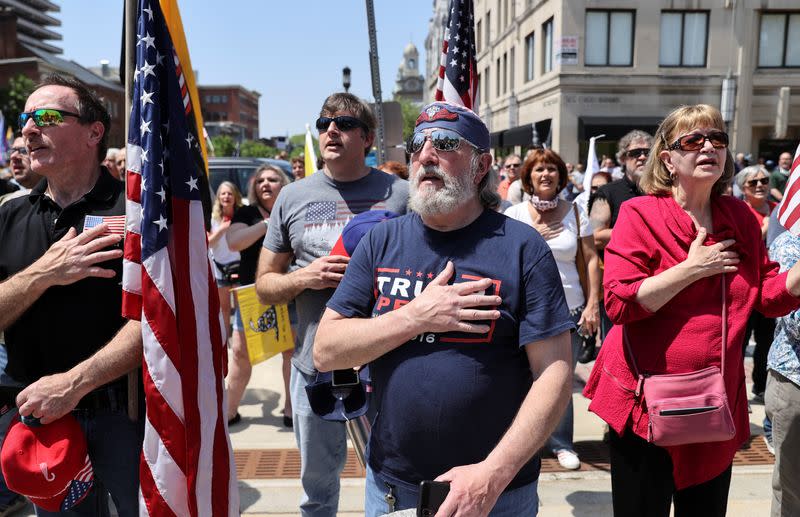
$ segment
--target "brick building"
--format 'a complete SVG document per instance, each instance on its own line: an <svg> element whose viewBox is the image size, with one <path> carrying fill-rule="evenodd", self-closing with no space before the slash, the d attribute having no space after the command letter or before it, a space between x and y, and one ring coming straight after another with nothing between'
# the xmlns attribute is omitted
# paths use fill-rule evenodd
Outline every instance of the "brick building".
<svg viewBox="0 0 800 517"><path fill-rule="evenodd" d="M210 138L225 133L240 142L244 140L255 140L259 138L259 109L258 104L261 94L254 90L249 90L240 85L207 85L198 87L201 109L205 126Z"/></svg>
<svg viewBox="0 0 800 517"><path fill-rule="evenodd" d="M11 78L21 74L37 82L50 73L58 73L64 75L71 75L96 91L102 98L111 116L111 128L109 134L109 146L121 148L124 144L124 89L118 80L103 79L77 63L57 56L61 49L48 43L47 40L60 40L61 36L46 27L61 25L59 21L48 15L48 11L58 11L59 7L45 0L0 0L0 88L7 86ZM18 114L5 114L7 120L15 123Z"/></svg>

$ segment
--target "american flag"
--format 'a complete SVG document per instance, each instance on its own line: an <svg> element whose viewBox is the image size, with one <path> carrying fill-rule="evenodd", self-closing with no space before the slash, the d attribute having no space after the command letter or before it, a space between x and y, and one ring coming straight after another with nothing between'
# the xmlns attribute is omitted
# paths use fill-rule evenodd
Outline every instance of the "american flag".
<svg viewBox="0 0 800 517"><path fill-rule="evenodd" d="M239 515L237 482L225 415L224 372L226 356L217 291L208 259L200 186L205 169L190 89L194 82L186 79L191 70L180 20L175 0L139 0L137 14L137 46L127 152L127 221L123 281L123 315L141 321L144 345L143 375L146 398L145 436L140 467L140 515L167 516L214 516Z"/></svg>
<svg viewBox="0 0 800 517"><path fill-rule="evenodd" d="M103 223L107 224L107 229L102 235L118 235L123 236L125 231L125 215L113 216L106 216L86 215L84 221L83 231L96 227Z"/></svg>
<svg viewBox="0 0 800 517"><path fill-rule="evenodd" d="M795 236L800 235L800 143L798 144L790 170L791 171L787 183L782 202L779 209L778 217L780 224Z"/></svg>
<svg viewBox="0 0 800 517"><path fill-rule="evenodd" d="M435 97L436 101L444 101L471 109L477 113L478 104L477 93L478 86L474 27L473 4L472 0L451 0L447 26L445 32L439 71L439 75Z"/></svg>

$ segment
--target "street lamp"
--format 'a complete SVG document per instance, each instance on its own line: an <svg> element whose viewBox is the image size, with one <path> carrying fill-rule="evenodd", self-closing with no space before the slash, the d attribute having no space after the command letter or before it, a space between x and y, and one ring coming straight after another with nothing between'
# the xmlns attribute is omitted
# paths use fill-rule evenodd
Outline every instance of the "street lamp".
<svg viewBox="0 0 800 517"><path fill-rule="evenodd" d="M342 70L342 81L345 92L348 92L351 85L351 69L346 66Z"/></svg>

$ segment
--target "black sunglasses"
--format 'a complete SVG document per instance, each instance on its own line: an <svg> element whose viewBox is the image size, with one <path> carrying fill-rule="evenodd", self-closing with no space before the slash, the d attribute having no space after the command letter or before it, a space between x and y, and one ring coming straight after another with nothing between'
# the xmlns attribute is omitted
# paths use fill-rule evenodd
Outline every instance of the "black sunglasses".
<svg viewBox="0 0 800 517"><path fill-rule="evenodd" d="M11 147L9 150L9 157L11 154L18 153L24 156L28 154L27 148L23 146L21 147Z"/></svg>
<svg viewBox="0 0 800 517"><path fill-rule="evenodd" d="M338 116L334 117L321 117L316 120L316 129L321 133L327 132L332 122L335 122L337 128L342 131L348 131L359 127L365 131L369 131L367 125L362 121L354 117L346 116Z"/></svg>
<svg viewBox="0 0 800 517"><path fill-rule="evenodd" d="M696 151L702 149L707 139L715 149L727 148L729 140L727 133L720 131L711 131L706 135L699 133L692 133L679 137L675 142L668 146L668 150Z"/></svg>
<svg viewBox="0 0 800 517"><path fill-rule="evenodd" d="M434 129L428 135L421 131L413 134L408 140L406 144L406 153L411 154L419 152L424 145L426 140L430 139L434 149L441 152L453 152L460 148L462 141L466 142L470 145L473 145L455 131L447 129Z"/></svg>
<svg viewBox="0 0 800 517"><path fill-rule="evenodd" d="M755 187L759 184L765 186L769 184L769 178L760 178L758 179L754 179L746 181L746 185L750 187Z"/></svg>
<svg viewBox="0 0 800 517"><path fill-rule="evenodd" d="M626 156L630 159L637 159L641 156L648 157L650 152L649 148L639 148L633 149L626 151Z"/></svg>
<svg viewBox="0 0 800 517"><path fill-rule="evenodd" d="M59 125L64 122L64 116L70 116L78 118L82 115L62 110L45 108L43 109L38 109L33 111L20 113L19 118L19 127L23 128L29 119L33 119L35 125L39 127Z"/></svg>

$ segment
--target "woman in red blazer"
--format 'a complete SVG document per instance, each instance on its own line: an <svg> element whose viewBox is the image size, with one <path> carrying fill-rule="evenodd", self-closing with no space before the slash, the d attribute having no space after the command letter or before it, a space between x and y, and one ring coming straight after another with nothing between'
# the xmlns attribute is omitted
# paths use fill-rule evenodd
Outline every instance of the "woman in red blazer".
<svg viewBox="0 0 800 517"><path fill-rule="evenodd" d="M623 203L612 238L605 252L605 306L614 325L602 347L584 393L592 401L589 408L609 424L614 516L668 516L674 499L676 517L692 515L725 516L733 453L750 437L741 344L750 312L754 309L769 317L781 316L800 306L800 266L779 275L777 264L769 261L759 227L744 202L723 194L733 178L734 168L719 110L709 105L681 106L666 117L659 128L640 184L646 195ZM731 441L660 447L648 442L648 418L646 405L634 394L638 381L622 340L624 325L638 369L645 374L684 373L721 364L722 330L722 282L726 282L728 315L724 380L737 432Z"/></svg>

